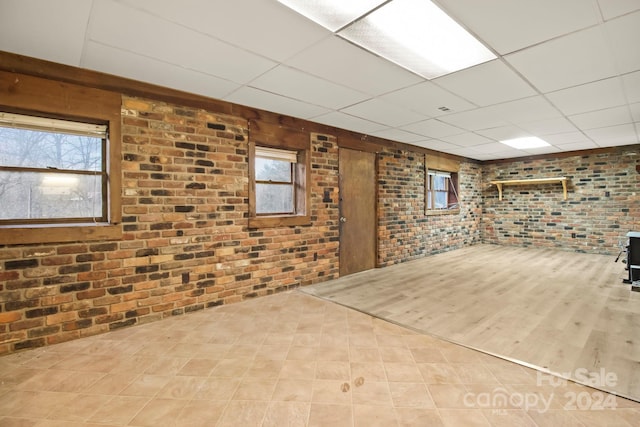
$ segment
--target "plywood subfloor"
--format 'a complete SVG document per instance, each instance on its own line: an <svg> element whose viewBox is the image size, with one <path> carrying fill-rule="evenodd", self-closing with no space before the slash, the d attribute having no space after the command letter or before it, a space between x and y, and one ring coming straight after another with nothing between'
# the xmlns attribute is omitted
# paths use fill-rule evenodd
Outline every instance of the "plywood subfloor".
<svg viewBox="0 0 640 427"><path fill-rule="evenodd" d="M630 287L621 282L627 274L622 263L610 256L569 252L547 249L522 248L491 245L477 245L382 269L371 270L309 287L303 291L395 323L481 351L584 383L583 379L600 389L640 401L640 293L630 291ZM606 382L603 373L610 376Z"/></svg>

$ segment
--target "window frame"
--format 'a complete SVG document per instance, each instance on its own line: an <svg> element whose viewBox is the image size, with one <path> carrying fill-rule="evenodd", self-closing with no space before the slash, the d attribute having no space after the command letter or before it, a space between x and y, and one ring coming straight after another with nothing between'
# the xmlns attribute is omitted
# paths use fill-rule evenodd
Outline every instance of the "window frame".
<svg viewBox="0 0 640 427"><path fill-rule="evenodd" d="M249 167L249 213L248 224L249 228L262 228L307 225L311 224L310 213L310 190L307 186L310 182L310 135L293 129L271 126L267 124L250 121L249 126L250 131L248 159ZM292 176L294 183L294 212L282 214L257 214L256 209L256 172L255 167L256 147L297 152L297 162L292 165Z"/></svg>
<svg viewBox="0 0 640 427"><path fill-rule="evenodd" d="M107 176L107 222L65 222L34 224L3 224L0 228L0 241L4 244L25 244L107 240L114 240L122 237L121 216L121 95L117 93L14 73L0 71L0 108L3 112L88 123L106 125L108 129L108 135L106 143L106 154L103 159Z"/></svg>
<svg viewBox="0 0 640 427"><path fill-rule="evenodd" d="M256 177L255 181L256 189L256 198L258 185L280 185L290 187L292 192L292 210L289 212L258 212L257 200L256 203L256 217L277 216L292 216L296 214L297 199L296 184L296 165L298 162L298 155L297 151L275 149L255 146L254 168L255 162L258 158L287 162L289 163L289 181L260 180Z"/></svg>
<svg viewBox="0 0 640 427"><path fill-rule="evenodd" d="M460 213L460 203L461 205L459 186L459 162L445 157L427 154L425 157L425 180L424 185L425 195L424 204L426 216L447 215L454 215ZM454 194L457 207L453 208L429 208L429 194L434 202L435 198L437 192L443 192L431 188L432 184L432 178L439 175L449 175L445 181L446 185L447 203L448 207L450 203L450 199Z"/></svg>
<svg viewBox="0 0 640 427"><path fill-rule="evenodd" d="M103 124L87 123L74 120L63 123L56 119L32 115L8 113L0 110L0 128L10 128L59 135L73 135L92 138L100 140L100 170L61 168L41 165L37 166L22 166L0 165L0 172L35 174L42 177L61 175L69 175L99 178L100 186L101 204L100 215L91 217L27 218L0 219L0 226L29 226L39 224L55 226L59 224L66 225L77 223L107 223L109 203L108 196L108 181L109 175L106 169L106 160L108 144L108 126Z"/></svg>

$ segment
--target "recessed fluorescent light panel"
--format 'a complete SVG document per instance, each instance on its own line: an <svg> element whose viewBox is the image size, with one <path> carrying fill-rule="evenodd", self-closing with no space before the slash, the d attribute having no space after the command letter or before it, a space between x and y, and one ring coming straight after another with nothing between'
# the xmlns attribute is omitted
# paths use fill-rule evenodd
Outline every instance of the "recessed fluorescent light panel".
<svg viewBox="0 0 640 427"><path fill-rule="evenodd" d="M550 146L550 144L543 140L537 137L522 137L518 138L500 141L502 143L514 148L523 150L525 149L538 148L543 147Z"/></svg>
<svg viewBox="0 0 640 427"><path fill-rule="evenodd" d="M343 0L317 0L313 1L297 0L278 0L281 2L334 32L339 36L363 48L419 75L431 79L495 59L495 55L439 8L429 0L392 0L387 2L373 1L354 2ZM332 25L324 24L331 11L337 16L341 16L342 20L335 19ZM355 4L362 8L373 6L360 15L353 17L363 9L356 9ZM313 9L324 11L314 16ZM344 12L347 5L351 12ZM376 9L381 3L385 3Z"/></svg>
<svg viewBox="0 0 640 427"><path fill-rule="evenodd" d="M382 4L386 0L278 0L279 2L328 29L333 33Z"/></svg>

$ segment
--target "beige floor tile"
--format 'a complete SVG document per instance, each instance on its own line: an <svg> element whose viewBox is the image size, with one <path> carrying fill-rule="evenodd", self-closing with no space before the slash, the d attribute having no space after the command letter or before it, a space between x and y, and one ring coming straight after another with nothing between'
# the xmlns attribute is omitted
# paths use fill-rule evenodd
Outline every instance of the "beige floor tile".
<svg viewBox="0 0 640 427"><path fill-rule="evenodd" d="M230 401L215 427L232 427L247 426L245 427L260 426L262 423L268 406L268 402L262 401Z"/></svg>
<svg viewBox="0 0 640 427"><path fill-rule="evenodd" d="M379 351L383 362L390 362L411 363L415 363L414 358L411 351L407 348L401 347L380 347Z"/></svg>
<svg viewBox="0 0 640 427"><path fill-rule="evenodd" d="M418 363L446 363L447 361L443 355L436 347L432 346L426 347L415 347L409 348L415 362Z"/></svg>
<svg viewBox="0 0 640 427"><path fill-rule="evenodd" d="M289 345L276 345L262 345L257 351L255 357L257 359L282 360L286 360L289 350Z"/></svg>
<svg viewBox="0 0 640 427"><path fill-rule="evenodd" d="M443 424L438 411L435 409L400 408L399 408L395 408L397 422L399 427L415 427L419 426L438 427L442 427Z"/></svg>
<svg viewBox="0 0 640 427"><path fill-rule="evenodd" d="M238 378L209 378L204 380L200 387L195 393L193 398L199 400L227 401L230 400L242 380Z"/></svg>
<svg viewBox="0 0 640 427"><path fill-rule="evenodd" d="M262 425L262 427L306 427L308 424L310 408L310 403L292 402L271 402L266 412Z"/></svg>
<svg viewBox="0 0 640 427"><path fill-rule="evenodd" d="M392 406L366 405L361 405L355 404L353 409L354 417L354 427L396 427L398 423L395 411Z"/></svg>
<svg viewBox="0 0 640 427"><path fill-rule="evenodd" d="M261 359L258 359L253 361L253 362L245 374L247 377L258 378L278 378L283 367L285 361Z"/></svg>
<svg viewBox="0 0 640 427"><path fill-rule="evenodd" d="M480 363L453 363L449 364L453 367L462 384L501 384L497 379L485 365Z"/></svg>
<svg viewBox="0 0 640 427"><path fill-rule="evenodd" d="M353 409L351 405L343 405L327 404L313 403L311 405L309 417L309 427L325 427L329 426L336 427L353 427Z"/></svg>
<svg viewBox="0 0 640 427"><path fill-rule="evenodd" d="M48 418L56 420L64 420L68 421L81 422L89 418L112 399L112 396L106 395L91 395L84 394L75 396L67 405L61 405L49 413Z"/></svg>
<svg viewBox="0 0 640 427"><path fill-rule="evenodd" d="M316 368L316 379L337 380L348 381L350 378L350 365L348 362L336 361L318 361Z"/></svg>
<svg viewBox="0 0 640 427"><path fill-rule="evenodd" d="M464 408L475 407L470 400L465 401L465 396L468 392L464 386L459 384L430 384L426 386L437 408Z"/></svg>
<svg viewBox="0 0 640 427"><path fill-rule="evenodd" d="M195 358L190 360L178 371L176 375L185 376L198 376L205 377L209 376L215 367L219 362L218 360L198 358Z"/></svg>
<svg viewBox="0 0 640 427"><path fill-rule="evenodd" d="M41 422L41 420L35 419L31 419L12 417L0 417L0 424L4 427L36 427L37 424Z"/></svg>
<svg viewBox="0 0 640 427"><path fill-rule="evenodd" d="M369 347L351 346L349 350L350 358L350 362L381 362L382 358L378 347Z"/></svg>
<svg viewBox="0 0 640 427"><path fill-rule="evenodd" d="M593 398L594 390L569 382L561 387L537 384L537 372L388 323L294 291L170 319L72 343L0 357L0 426L56 427L199 426L405 426L522 426L526 427L567 426L635 426L640 415L640 403L616 398L616 411L563 411L570 400L565 393L587 393ZM554 394L551 407L525 405L525 401L499 405L504 399L543 396Z"/></svg>
<svg viewBox="0 0 640 427"><path fill-rule="evenodd" d="M2 415L9 416L31 418L45 418L50 413L56 410L59 406L63 406L72 402L76 398L75 394L71 393L40 391L16 391L16 392L3 395L0 405L0 412Z"/></svg>
<svg viewBox="0 0 640 427"><path fill-rule="evenodd" d="M312 380L316 377L316 373L317 361L301 361L285 360L283 363L282 368L280 372L280 378L289 379L301 379Z"/></svg>
<svg viewBox="0 0 640 427"><path fill-rule="evenodd" d="M273 393L272 400L277 401L285 401L308 402L312 401L313 391L313 381L305 380L301 380L279 379Z"/></svg>
<svg viewBox="0 0 640 427"><path fill-rule="evenodd" d="M318 361L349 361L349 347L345 345L345 346L332 347L330 346L319 346L317 350L317 355L316 357Z"/></svg>
<svg viewBox="0 0 640 427"><path fill-rule="evenodd" d="M106 424L125 425L137 415L151 399L147 397L131 396L115 396L91 416L87 421L90 422Z"/></svg>
<svg viewBox="0 0 640 427"><path fill-rule="evenodd" d="M506 410L484 409L483 413L485 417L493 427L536 427L535 423L528 415L525 411L519 410Z"/></svg>
<svg viewBox="0 0 640 427"><path fill-rule="evenodd" d="M173 399L152 399L134 418L130 424L135 426L148 427L154 427L162 425L175 425L181 414L186 402Z"/></svg>
<svg viewBox="0 0 640 427"><path fill-rule="evenodd" d="M205 378L189 376L172 377L156 395L157 398L172 399L176 399L180 400L191 399L195 396L205 382Z"/></svg>
<svg viewBox="0 0 640 427"><path fill-rule="evenodd" d="M552 410L542 413L536 410L527 411L527 413L534 421L538 427L592 427L594 426L584 424L574 417L572 411L560 410Z"/></svg>
<svg viewBox="0 0 640 427"><path fill-rule="evenodd" d="M408 382L413 382L421 379L422 377L420 371L415 363L397 363L393 362L391 363L384 363L385 370L389 381Z"/></svg>
<svg viewBox="0 0 640 427"><path fill-rule="evenodd" d="M491 427L491 425L483 415L482 410L476 409L440 409L439 412L440 416L445 427L458 427L462 426L467 427Z"/></svg>
<svg viewBox="0 0 640 427"><path fill-rule="evenodd" d="M110 373L103 376L98 380L83 390L83 392L89 394L112 395L118 395L141 375L137 374L126 374Z"/></svg>
<svg viewBox="0 0 640 427"><path fill-rule="evenodd" d="M453 367L447 363L427 363L423 364L418 364L418 368L421 374L423 379L426 384L461 384L461 381Z"/></svg>
<svg viewBox="0 0 640 427"><path fill-rule="evenodd" d="M119 394L123 396L142 396L153 397L173 378L168 376L152 375L141 375L132 382Z"/></svg>
<svg viewBox="0 0 640 427"><path fill-rule="evenodd" d="M253 400L270 401L278 380L275 378L245 378L239 384L232 398L234 400Z"/></svg>
<svg viewBox="0 0 640 427"><path fill-rule="evenodd" d="M208 427L215 426L227 405L227 401L221 402L201 401L195 400L186 403L177 419L175 421L175 427Z"/></svg>
<svg viewBox="0 0 640 427"><path fill-rule="evenodd" d="M435 404L425 384L421 382L412 383L396 382L389 383L389 387L393 404L396 408L405 407L418 408L433 409L435 408Z"/></svg>
<svg viewBox="0 0 640 427"><path fill-rule="evenodd" d="M315 380L313 384L313 389L312 402L315 403L341 404L342 405L351 404L352 395L351 386L348 382L345 382L333 380Z"/></svg>
<svg viewBox="0 0 640 427"><path fill-rule="evenodd" d="M233 378L242 378L252 365L254 361L253 359L246 359L242 358L236 359L231 358L219 361L209 375L210 377Z"/></svg>

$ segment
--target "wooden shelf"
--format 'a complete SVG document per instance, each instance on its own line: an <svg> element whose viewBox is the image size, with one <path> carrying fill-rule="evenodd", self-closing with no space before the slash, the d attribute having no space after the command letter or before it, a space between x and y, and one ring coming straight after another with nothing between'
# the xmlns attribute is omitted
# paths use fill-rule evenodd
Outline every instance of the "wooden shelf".
<svg viewBox="0 0 640 427"><path fill-rule="evenodd" d="M503 185L519 185L540 184L557 183L561 183L563 187L563 192L564 200L567 200L567 177L559 177L557 178L537 178L527 179L505 180L498 180L490 181L491 184L495 184L497 186L499 194L499 200L502 200L502 189Z"/></svg>

